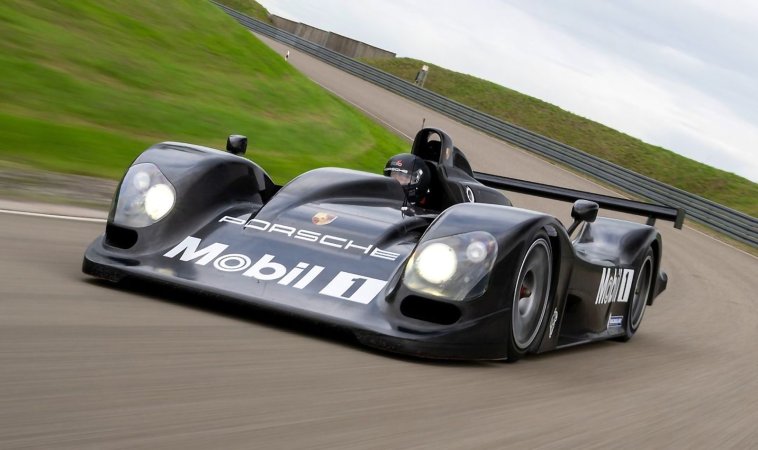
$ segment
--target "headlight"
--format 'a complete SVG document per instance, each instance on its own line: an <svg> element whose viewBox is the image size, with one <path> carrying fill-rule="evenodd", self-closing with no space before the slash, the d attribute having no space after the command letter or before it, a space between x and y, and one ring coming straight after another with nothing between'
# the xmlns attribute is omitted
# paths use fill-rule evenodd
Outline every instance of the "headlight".
<svg viewBox="0 0 758 450"><path fill-rule="evenodd" d="M112 222L118 225L128 226L136 228L148 226L160 220L170 212L176 202L176 196L174 188L166 178L154 164L148 163L141 163L133 166L128 170L121 184L112 213Z"/></svg>
<svg viewBox="0 0 758 450"><path fill-rule="evenodd" d="M150 188L145 195L144 205L146 214L154 221L158 221L170 211L174 204L175 198L173 189L168 184L157 184Z"/></svg>
<svg viewBox="0 0 758 450"><path fill-rule="evenodd" d="M453 300L464 300L480 296L484 291L497 255L497 242L490 233L479 231L425 241L420 245L410 259L405 271L404 282L408 288L421 293Z"/></svg>
<svg viewBox="0 0 758 450"><path fill-rule="evenodd" d="M415 264L418 275L428 282L434 284L440 284L450 280L455 274L457 267L457 256L454 249L448 245L440 242L436 242L426 246L416 257Z"/></svg>

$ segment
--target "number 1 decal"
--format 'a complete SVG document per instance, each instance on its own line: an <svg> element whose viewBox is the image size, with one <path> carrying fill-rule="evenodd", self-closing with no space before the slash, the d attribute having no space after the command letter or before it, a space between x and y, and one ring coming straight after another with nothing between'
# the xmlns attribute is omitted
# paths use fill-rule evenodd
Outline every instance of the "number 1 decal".
<svg viewBox="0 0 758 450"><path fill-rule="evenodd" d="M364 304L368 304L386 286L386 281L363 276L347 272L341 272L321 290L320 294Z"/></svg>

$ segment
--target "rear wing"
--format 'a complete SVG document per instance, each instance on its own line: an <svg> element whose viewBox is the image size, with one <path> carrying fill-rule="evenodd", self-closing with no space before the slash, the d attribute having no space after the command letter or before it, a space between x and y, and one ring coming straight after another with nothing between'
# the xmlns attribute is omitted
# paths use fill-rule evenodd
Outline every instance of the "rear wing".
<svg viewBox="0 0 758 450"><path fill-rule="evenodd" d="M647 224L653 226L656 219L660 219L674 222L674 227L678 229L682 228L685 216L685 209L636 201L576 190L517 179L493 175L478 172L474 172L474 178L483 184L493 188L532 195L568 202L574 202L581 199L597 203L600 208L622 212L647 217Z"/></svg>

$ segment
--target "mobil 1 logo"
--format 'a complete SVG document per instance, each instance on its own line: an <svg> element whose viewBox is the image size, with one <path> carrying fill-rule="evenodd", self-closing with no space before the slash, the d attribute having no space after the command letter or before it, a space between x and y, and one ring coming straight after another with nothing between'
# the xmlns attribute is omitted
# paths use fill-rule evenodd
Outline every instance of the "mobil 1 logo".
<svg viewBox="0 0 758 450"><path fill-rule="evenodd" d="M387 281L349 272L341 271L329 279L324 273L326 267L300 261L292 267L277 261L275 255L265 254L256 259L244 254L227 252L228 245L220 243L212 243L202 246L201 239L189 236L162 256L172 259L177 258L181 261L203 266L210 266L221 272L236 273L246 278L270 282L300 290L313 286L323 285L318 294L366 305L381 292Z"/></svg>
<svg viewBox="0 0 758 450"><path fill-rule="evenodd" d="M633 269L611 268L603 268L599 287L597 292L595 304L605 304L619 302L627 302L631 291L635 271Z"/></svg>

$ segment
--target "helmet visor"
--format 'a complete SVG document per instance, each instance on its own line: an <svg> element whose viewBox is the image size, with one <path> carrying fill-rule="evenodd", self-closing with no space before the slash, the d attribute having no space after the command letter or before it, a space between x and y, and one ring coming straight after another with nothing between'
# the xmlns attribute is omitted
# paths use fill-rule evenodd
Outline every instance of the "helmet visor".
<svg viewBox="0 0 758 450"><path fill-rule="evenodd" d="M399 182L401 185L406 186L410 184L411 180L411 176L410 174L398 171L392 171L390 174L391 178L392 178Z"/></svg>

